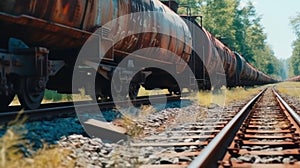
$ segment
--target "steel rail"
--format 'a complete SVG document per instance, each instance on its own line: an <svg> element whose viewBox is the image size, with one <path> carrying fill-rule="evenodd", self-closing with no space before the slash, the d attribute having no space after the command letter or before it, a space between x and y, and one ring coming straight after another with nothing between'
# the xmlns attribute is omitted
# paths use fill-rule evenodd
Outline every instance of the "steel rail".
<svg viewBox="0 0 300 168"><path fill-rule="evenodd" d="M194 168L198 167L205 168L218 167L218 161L222 159L226 152L227 147L229 146L243 122L247 117L253 106L261 97L266 90L268 88L266 88L248 102L237 114L217 135L200 153L191 163L188 167L190 168ZM220 149L224 149L225 150L220 150Z"/></svg>
<svg viewBox="0 0 300 168"><path fill-rule="evenodd" d="M82 109L87 112L92 112L96 110L99 112L99 108L113 108L115 102L109 102L93 103L85 101L83 102L73 102L73 104L69 102L65 103L53 103L57 106L52 106L52 104L43 104L44 107L40 109L32 110L24 110L20 109L16 111L0 112L0 125L6 124L7 123L13 120L19 115L23 116L27 116L27 120L25 121L34 121L39 120L44 117L45 118L49 119L58 117L62 117L75 116L76 114L75 109ZM167 101L171 101L180 100L180 96L168 95L156 95L154 96L144 96L140 97L136 100L132 100L132 104L138 105L145 104L149 104L153 103L155 104L159 103L163 100L167 99ZM124 106L131 104L129 100L122 102L118 102L118 104L124 104ZM97 107L97 109L94 108Z"/></svg>
<svg viewBox="0 0 300 168"><path fill-rule="evenodd" d="M300 118L299 114L296 113L283 99L274 89L273 87L273 91L276 96L284 106L286 109L297 123L298 125L299 127L300 125Z"/></svg>

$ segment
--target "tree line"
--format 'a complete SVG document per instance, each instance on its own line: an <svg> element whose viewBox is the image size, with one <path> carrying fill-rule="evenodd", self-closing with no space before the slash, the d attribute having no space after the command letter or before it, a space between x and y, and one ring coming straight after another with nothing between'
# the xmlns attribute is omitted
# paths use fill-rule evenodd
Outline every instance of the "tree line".
<svg viewBox="0 0 300 168"><path fill-rule="evenodd" d="M289 76L293 76L300 75L300 13L298 13L298 15L292 18L291 18L290 22L294 30L294 32L296 35L296 40L294 41L292 46L293 48L292 56L288 59L289 65Z"/></svg>
<svg viewBox="0 0 300 168"><path fill-rule="evenodd" d="M267 36L261 23L261 16L258 15L252 2L248 1L245 5L241 6L241 0L179 0L180 7L178 12L181 14L201 15L202 19L203 27L213 34L217 38L225 44L231 49L241 54L248 62L261 71L277 79L284 79L286 78L284 66L285 61L276 58L272 49L269 44L266 43ZM300 46L300 40L299 42L299 48Z"/></svg>

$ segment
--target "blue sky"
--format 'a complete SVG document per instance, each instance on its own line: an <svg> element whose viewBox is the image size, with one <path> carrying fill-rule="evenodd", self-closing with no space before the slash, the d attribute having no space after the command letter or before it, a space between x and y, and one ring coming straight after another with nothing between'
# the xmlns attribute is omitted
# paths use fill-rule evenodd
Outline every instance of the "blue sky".
<svg viewBox="0 0 300 168"><path fill-rule="evenodd" d="M251 0L255 6L257 13L262 16L262 24L265 29L265 33L267 34L267 42L272 48L277 58L282 58L286 59L292 55L292 43L296 38L291 25L290 24L290 18L296 16L300 11L300 0ZM249 1L247 0L242 0L242 3Z"/></svg>

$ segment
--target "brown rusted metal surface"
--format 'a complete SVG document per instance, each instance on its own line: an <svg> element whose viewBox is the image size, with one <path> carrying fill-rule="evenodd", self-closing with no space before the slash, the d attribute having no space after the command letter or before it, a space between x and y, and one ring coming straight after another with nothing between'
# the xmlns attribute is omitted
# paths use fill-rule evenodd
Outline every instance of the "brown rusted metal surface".
<svg viewBox="0 0 300 168"><path fill-rule="evenodd" d="M224 158L221 163L220 167L299 167L300 163L299 138L300 128L296 122L280 101L276 98L271 89L269 89L265 94L249 116L244 122L242 127L236 136L234 142L232 142Z"/></svg>
<svg viewBox="0 0 300 168"><path fill-rule="evenodd" d="M251 141L245 140L241 141L241 144L244 145L248 145L252 146L257 145L261 145L276 146L280 146L291 145L295 145L295 143L294 142L286 141L279 141L281 142L272 141L272 139L268 139L267 136L265 139L271 140L266 142L259 141L255 142L256 141Z"/></svg>
<svg viewBox="0 0 300 168"><path fill-rule="evenodd" d="M282 135L278 136L274 135L246 135L242 138L246 138L251 139L249 138L256 139L262 139L266 138L271 139L280 139L289 138L293 138L293 135L289 134L287 135Z"/></svg>
<svg viewBox="0 0 300 168"><path fill-rule="evenodd" d="M176 14L167 7L157 0L150 1L146 0L139 1L135 0L111 0L107 1L97 0L45 0L17 0L13 1L5 0L0 2L0 24L2 28L0 35L19 38L29 45L35 45L47 47L54 52L56 50L80 48L94 30L101 27L106 31L104 43L108 40L116 44L113 49L128 53L144 48L151 47L158 47L163 48L157 56L151 59L156 60L167 61L177 65L177 72L181 71L186 67L183 63L188 61L191 53L191 48L192 44L190 31L184 21ZM174 60L163 49L173 52L179 58ZM155 14L149 14L149 12L156 12L163 13L165 17L161 17ZM111 22L112 20L125 15L129 15L129 17ZM119 37L126 37L119 41L113 41ZM156 33L162 31L166 32L170 35ZM131 15L137 12L142 12L137 15ZM130 35L133 32L144 32ZM126 54L117 55L123 58ZM153 32L147 31L152 29Z"/></svg>
<svg viewBox="0 0 300 168"><path fill-rule="evenodd" d="M280 151L250 151L245 149L241 149L240 151L239 149L239 154L242 155L246 154L257 155L298 155L300 154L299 149L288 149Z"/></svg>
<svg viewBox="0 0 300 168"><path fill-rule="evenodd" d="M82 22L84 17L85 12L86 0L42 0L44 1L38 0L17 0L13 1L9 0L5 0L0 2L0 11L6 13L11 14L17 16L22 14L31 16L45 20L66 25L72 27L76 28L80 28Z"/></svg>
<svg viewBox="0 0 300 168"><path fill-rule="evenodd" d="M245 168L298 168L300 165L300 163L299 162L291 164L255 164L243 163L235 162L236 161L232 162L232 167Z"/></svg>
<svg viewBox="0 0 300 168"><path fill-rule="evenodd" d="M143 148L141 147L152 148L156 148L163 151L154 154L162 158L179 158L179 161L173 164L169 163L151 163L154 165L143 165L140 167L182 167L187 167L191 160L197 156L205 146L209 144L210 142L230 120L234 117L237 112L233 110L228 110L221 114L220 118L216 119L214 115L199 121L190 123L180 124L169 130L160 134L150 136L139 139L140 138L133 140L129 145L132 147Z"/></svg>
<svg viewBox="0 0 300 168"><path fill-rule="evenodd" d="M288 79L288 81L292 81L299 82L300 80L300 74L299 76L295 76L291 78Z"/></svg>
<svg viewBox="0 0 300 168"><path fill-rule="evenodd" d="M245 130L245 133L256 133L267 134L282 133L288 133L292 131L290 130Z"/></svg>
<svg viewBox="0 0 300 168"><path fill-rule="evenodd" d="M245 105L241 108L233 118L233 119L229 121L227 125L217 134L215 138L211 140L211 141L191 163L188 167L217 167L219 163L219 159L220 159L225 155L227 147L228 147L234 138L235 134L236 134L243 123L244 120L248 117L250 110L260 98L265 91L267 89L264 89L258 94L254 97Z"/></svg>
<svg viewBox="0 0 300 168"><path fill-rule="evenodd" d="M223 67L226 73L228 79L232 78L235 75L236 71L236 59L234 53L220 41L218 39L214 39L213 42L215 46L217 49L217 51L222 60L223 64Z"/></svg>

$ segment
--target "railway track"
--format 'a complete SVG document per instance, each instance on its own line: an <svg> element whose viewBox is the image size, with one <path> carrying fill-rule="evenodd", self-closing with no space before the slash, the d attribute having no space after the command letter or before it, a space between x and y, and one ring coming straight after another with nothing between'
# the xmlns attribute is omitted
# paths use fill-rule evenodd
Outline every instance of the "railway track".
<svg viewBox="0 0 300 168"><path fill-rule="evenodd" d="M236 116L231 125L227 125L218 135L199 155L190 165L190 167L271 167L299 167L300 165L299 141L300 121L299 115L295 113L273 89L267 89L265 93L261 96L253 107L246 108L240 116ZM222 156L225 151L225 157Z"/></svg>
<svg viewBox="0 0 300 168"><path fill-rule="evenodd" d="M162 161L143 165L142 167L214 167L300 167L299 135L300 127L300 118L284 101L273 89L267 88L257 95L244 106L236 106L236 109L226 110L219 116L213 113L204 120L181 125L156 136L147 137L141 140L135 140L129 146L140 148L155 148L162 151L157 154L161 158L167 158Z"/></svg>
<svg viewBox="0 0 300 168"><path fill-rule="evenodd" d="M80 102L76 102L56 103L45 104L41 105L41 108L34 110L24 110L19 106L14 106L9 108L10 111L4 111L0 112L0 125L6 124L10 121L14 120L19 114L27 117L27 121L35 121L45 119L49 120L60 117L67 117L76 116L75 109L89 113L99 113L99 108L106 109L111 109L115 107L114 102L107 102L93 103L90 101L84 101ZM173 101L180 100L180 96L174 95L157 95L153 96L142 96L137 98L137 100L130 101L118 102L118 105L123 105L125 106L132 103L138 106L139 105L152 104L164 102L165 100L169 101Z"/></svg>
<svg viewBox="0 0 300 168"><path fill-rule="evenodd" d="M283 100L272 88L267 88L254 97L245 105L236 105L221 112L213 109L208 113L206 118L192 122L180 124L159 134L138 139L131 140L128 147L138 149L144 151L153 151L149 156L159 160L146 162L141 167L151 168L152 167L300 167L299 136L300 127L299 129L300 118Z"/></svg>
<svg viewBox="0 0 300 168"><path fill-rule="evenodd" d="M151 164L148 164L141 166L146 168L151 167L187 167L198 154L210 144L212 140L216 138L216 137L224 127L230 123L238 113L243 106L242 104L238 104L229 109L224 109L223 113L219 110L213 111L213 109L209 111L206 118L193 122L182 124L178 126L164 132L158 135L154 136L147 137L141 140L136 140L130 144L130 146L140 148L151 148L153 147L163 151L158 154L160 158L167 158L163 162ZM253 105L255 102L264 91L262 91L246 105L250 106Z"/></svg>

